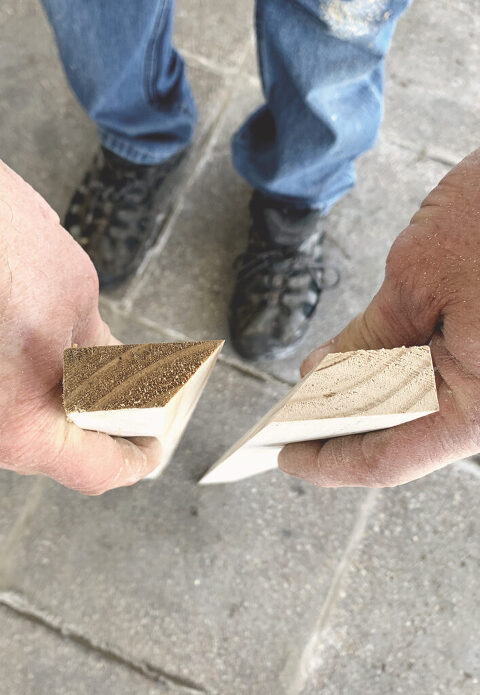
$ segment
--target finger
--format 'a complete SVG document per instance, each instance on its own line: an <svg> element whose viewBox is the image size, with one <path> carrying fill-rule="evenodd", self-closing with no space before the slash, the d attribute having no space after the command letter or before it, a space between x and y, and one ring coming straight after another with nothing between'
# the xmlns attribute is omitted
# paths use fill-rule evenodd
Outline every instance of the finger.
<svg viewBox="0 0 480 695"><path fill-rule="evenodd" d="M330 352L343 352L364 349L375 349L428 344L441 319L446 300L446 288L442 286L438 274L432 273L429 280L425 280L422 264L428 267L428 263L420 251L422 243L428 247L420 224L413 223L398 237L391 250L387 259L385 277L381 287L364 312L356 315L339 334L312 352L302 363L300 371L303 376L316 366ZM417 281L421 272L422 282ZM413 258L414 250L417 256Z"/></svg>
<svg viewBox="0 0 480 695"><path fill-rule="evenodd" d="M79 331L74 331L72 338L72 343L75 343L81 347L112 345L119 345L124 344L112 334L109 325L102 319L96 306L88 316L88 320L83 322Z"/></svg>
<svg viewBox="0 0 480 695"><path fill-rule="evenodd" d="M315 349L304 359L300 367L300 374L302 378L308 374L313 369L320 364L321 361L330 353L336 351L335 343L335 339L331 339L331 340Z"/></svg>
<svg viewBox="0 0 480 695"><path fill-rule="evenodd" d="M415 426L408 423L397 428L360 435L354 435L322 441L314 441L287 445L279 455L278 466L284 472L323 487L387 487L401 484L422 476L448 462L444 458L440 460L431 458L432 452L426 450L424 443L415 438L422 435ZM408 456L404 451L408 446Z"/></svg>
<svg viewBox="0 0 480 695"><path fill-rule="evenodd" d="M284 472L324 487L358 486L363 487L388 487L402 484L423 476L455 460L474 454L478 449L478 439L466 424L446 385L444 383L439 390L440 412L385 430L318 441L289 444L280 453L278 463L280 469Z"/></svg>
<svg viewBox="0 0 480 695"><path fill-rule="evenodd" d="M335 337L325 344L313 351L302 363L300 371L303 376L316 366L328 353L368 349L391 348L405 346L420 345L428 343L435 330L439 317L439 310L432 306L424 306L412 320L412 309L422 300L417 297L418 292L409 296L394 289L388 276L379 291L365 311L359 314Z"/></svg>
<svg viewBox="0 0 480 695"><path fill-rule="evenodd" d="M358 315L333 339L307 357L301 368L302 375L311 370L330 352L342 352L361 349L390 348L428 343L435 329L451 307L453 316L460 316L462 307L457 300L459 277L463 288L472 287L478 275L475 270L474 277L462 277L465 267L465 259L459 251L455 232L458 227L458 219L463 217L466 209L479 209L480 150L477 150L452 170L426 198L406 229L397 237L387 257L384 282L366 310ZM463 307L467 313L477 301L474 292L474 300ZM476 228L472 227L470 238L476 240ZM471 254L476 253L470 242Z"/></svg>
<svg viewBox="0 0 480 695"><path fill-rule="evenodd" d="M94 333L92 345L122 345L123 343L112 334L109 325L98 315L97 324L95 327L95 333Z"/></svg>
<svg viewBox="0 0 480 695"><path fill-rule="evenodd" d="M65 486L89 495L97 495L114 488L131 485L148 475L161 463L161 446L159 441L152 437L139 437L128 439L91 431L83 430L75 425L64 420L58 424L57 437L59 441L58 454L53 461L46 464L40 472L46 474Z"/></svg>

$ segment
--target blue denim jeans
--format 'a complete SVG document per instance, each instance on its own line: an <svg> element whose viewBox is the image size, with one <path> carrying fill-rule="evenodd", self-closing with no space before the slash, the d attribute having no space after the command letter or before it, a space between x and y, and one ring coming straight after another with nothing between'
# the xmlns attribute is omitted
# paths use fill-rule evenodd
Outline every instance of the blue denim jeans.
<svg viewBox="0 0 480 695"><path fill-rule="evenodd" d="M354 160L374 144L382 114L383 66L396 21L411 0L256 0L256 23L258 52L265 104L251 116L232 138L233 161L240 174L255 188L272 198L290 203L300 208L311 207L326 213L333 203L354 185ZM192 140L196 118L196 110L181 58L172 45L173 0L41 0L55 33L64 68L72 88L81 104L98 127L101 143L116 154L139 164L161 163L186 146Z"/></svg>

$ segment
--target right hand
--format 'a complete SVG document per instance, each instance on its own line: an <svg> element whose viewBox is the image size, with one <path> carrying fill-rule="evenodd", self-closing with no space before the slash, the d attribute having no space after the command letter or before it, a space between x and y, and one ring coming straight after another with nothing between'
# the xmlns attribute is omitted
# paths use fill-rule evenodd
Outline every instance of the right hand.
<svg viewBox="0 0 480 695"><path fill-rule="evenodd" d="M325 487L359 486L384 487L400 485L425 475L453 461L478 453L480 444L480 149L457 165L426 198L406 229L397 238L388 256L384 283L366 310L350 322L339 335L310 355L302 366L302 375L314 368L327 353L429 344L435 368L440 412L385 430L324 440L290 444L283 449L279 457L279 466L285 472Z"/></svg>

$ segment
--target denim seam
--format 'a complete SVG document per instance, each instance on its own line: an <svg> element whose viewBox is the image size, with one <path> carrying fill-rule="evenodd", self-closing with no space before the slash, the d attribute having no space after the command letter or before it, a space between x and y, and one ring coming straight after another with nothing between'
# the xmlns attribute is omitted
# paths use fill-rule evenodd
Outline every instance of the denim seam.
<svg viewBox="0 0 480 695"><path fill-rule="evenodd" d="M162 163L166 159L165 158L160 161L157 160L142 150L136 147L129 141L102 128L99 128L99 134L101 143L105 148L110 150L122 157L132 162L135 158L137 164L146 163L154 165Z"/></svg>
<svg viewBox="0 0 480 695"><path fill-rule="evenodd" d="M152 35L150 38L145 60L145 71L144 86L147 98L150 105L155 109L155 101L154 76L156 63L155 59L157 46L160 39L159 29L163 19L168 0L162 0L161 7L157 10L157 14L154 25Z"/></svg>

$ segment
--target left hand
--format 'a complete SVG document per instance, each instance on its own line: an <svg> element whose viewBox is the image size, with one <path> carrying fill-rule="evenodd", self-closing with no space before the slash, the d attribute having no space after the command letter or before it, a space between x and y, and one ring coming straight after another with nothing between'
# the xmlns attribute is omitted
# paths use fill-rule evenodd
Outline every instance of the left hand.
<svg viewBox="0 0 480 695"><path fill-rule="evenodd" d="M48 476L68 487L87 494L95 495L120 486L130 485L149 474L160 462L160 444L155 438L123 438L81 429L66 419L62 399L63 350L76 342L79 346L118 344L98 313L98 278L92 263L85 252L61 226L57 215L35 191L0 161L0 467L23 474L40 474Z"/></svg>
<svg viewBox="0 0 480 695"><path fill-rule="evenodd" d="M385 430L318 441L286 445L279 457L279 467L285 472L325 487L360 486L375 487L396 486L423 476L451 462L477 453L480 449L480 149L470 155L452 170L427 197L407 228L399 235L388 255L384 283L366 311L355 318L337 337L311 354L301 366L302 375L311 370L327 353L429 344L436 372L440 412Z"/></svg>

